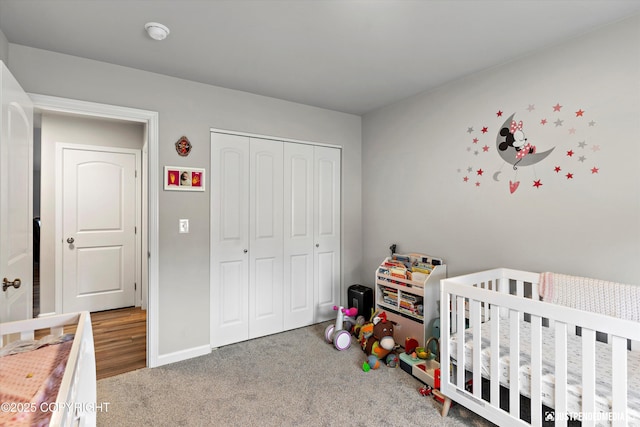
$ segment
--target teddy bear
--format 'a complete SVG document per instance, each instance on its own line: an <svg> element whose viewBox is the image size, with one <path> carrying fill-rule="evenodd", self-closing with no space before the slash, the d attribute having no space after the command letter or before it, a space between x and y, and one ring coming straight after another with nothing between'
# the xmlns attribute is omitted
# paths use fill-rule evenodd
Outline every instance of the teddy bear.
<svg viewBox="0 0 640 427"><path fill-rule="evenodd" d="M387 319L387 313L383 312L373 317L372 321L361 326L359 333L359 342L368 359L363 363L363 370L367 371L371 369L376 369L380 367L381 363L380 361L385 359L395 347L395 343L393 335L396 322Z"/></svg>

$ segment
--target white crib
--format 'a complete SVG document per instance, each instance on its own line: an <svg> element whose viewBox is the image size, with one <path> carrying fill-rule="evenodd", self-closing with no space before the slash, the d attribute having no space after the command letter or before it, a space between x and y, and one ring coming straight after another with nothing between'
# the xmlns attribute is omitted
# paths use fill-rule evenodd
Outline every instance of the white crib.
<svg viewBox="0 0 640 427"><path fill-rule="evenodd" d="M608 425L619 426L640 425L640 362L640 323L540 301L539 294L540 274L502 268L441 280L441 393L498 425L550 425L565 426L569 419L579 419L583 426ZM525 405L521 408L521 395L527 397Z"/></svg>
<svg viewBox="0 0 640 427"><path fill-rule="evenodd" d="M46 330L47 334L57 337L63 335L65 326L76 325L76 329L64 372L61 376L59 388L55 402L44 403L26 402L2 402L7 410L13 412L20 410L25 410L31 412L38 410L50 413L49 426L96 426L96 368L93 336L90 316L89 312L81 312L0 324L0 348L18 339L23 340L34 340L35 331ZM15 357L19 355L4 357Z"/></svg>

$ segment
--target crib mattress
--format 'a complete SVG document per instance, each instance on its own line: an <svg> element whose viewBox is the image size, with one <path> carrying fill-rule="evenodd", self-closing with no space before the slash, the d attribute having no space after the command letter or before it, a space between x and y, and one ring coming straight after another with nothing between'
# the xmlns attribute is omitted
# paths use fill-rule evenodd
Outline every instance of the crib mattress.
<svg viewBox="0 0 640 427"><path fill-rule="evenodd" d="M581 338L569 332L567 339L568 412L579 413L581 408L582 358ZM596 341L596 364L597 368L596 383L596 410L605 413L611 412L611 350L609 345ZM542 403L550 408L554 408L555 396L555 377L554 373L555 357L555 329L542 327ZM628 351L628 359L628 425L640 425L640 351ZM531 382L531 324L520 320L520 365L519 370L520 394L530 398ZM500 356L499 361L500 383L509 388L510 353L510 319L500 319ZM492 320L482 324L481 333L481 373L484 378L490 378L490 362L491 358L490 337L490 324ZM465 331L465 368L471 371L473 343L471 328ZM449 348L452 359L457 360L457 336L453 336L449 343Z"/></svg>
<svg viewBox="0 0 640 427"><path fill-rule="evenodd" d="M5 411L0 411L0 425L9 427L24 426L46 426L51 416L51 404L56 400L73 341L68 341L49 345L26 352L19 352L0 357L0 401L6 406Z"/></svg>

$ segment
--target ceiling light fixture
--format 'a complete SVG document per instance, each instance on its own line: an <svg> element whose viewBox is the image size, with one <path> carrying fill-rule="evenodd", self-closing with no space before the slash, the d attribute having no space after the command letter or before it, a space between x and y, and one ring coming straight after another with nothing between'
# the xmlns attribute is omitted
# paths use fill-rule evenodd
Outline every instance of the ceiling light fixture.
<svg viewBox="0 0 640 427"><path fill-rule="evenodd" d="M151 38L158 41L163 40L168 36L170 32L168 28L162 24L155 22L150 22L145 24L145 29Z"/></svg>

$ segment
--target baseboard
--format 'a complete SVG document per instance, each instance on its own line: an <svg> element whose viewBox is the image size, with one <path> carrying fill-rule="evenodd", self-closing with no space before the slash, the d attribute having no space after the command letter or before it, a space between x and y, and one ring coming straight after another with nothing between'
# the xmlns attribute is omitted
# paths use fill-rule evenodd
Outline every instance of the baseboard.
<svg viewBox="0 0 640 427"><path fill-rule="evenodd" d="M50 312L48 313L40 313L38 316L38 318L42 318L49 317L57 315L57 313L55 312Z"/></svg>
<svg viewBox="0 0 640 427"><path fill-rule="evenodd" d="M173 363L209 354L211 351L210 345L206 345L202 346L196 347L158 356L157 361L156 367Z"/></svg>

